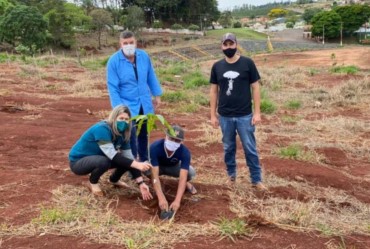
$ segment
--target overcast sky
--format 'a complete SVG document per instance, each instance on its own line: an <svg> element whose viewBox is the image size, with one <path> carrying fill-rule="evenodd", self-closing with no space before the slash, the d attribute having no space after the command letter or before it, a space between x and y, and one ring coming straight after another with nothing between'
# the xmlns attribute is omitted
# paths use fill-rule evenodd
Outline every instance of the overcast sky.
<svg viewBox="0 0 370 249"><path fill-rule="evenodd" d="M234 6L240 6L244 4L249 4L256 5L256 6L265 4L270 3L277 2L281 2L281 0L275 1L277 0L218 0L218 7L220 11L227 10L232 10ZM286 0L284 0L285 3Z"/></svg>

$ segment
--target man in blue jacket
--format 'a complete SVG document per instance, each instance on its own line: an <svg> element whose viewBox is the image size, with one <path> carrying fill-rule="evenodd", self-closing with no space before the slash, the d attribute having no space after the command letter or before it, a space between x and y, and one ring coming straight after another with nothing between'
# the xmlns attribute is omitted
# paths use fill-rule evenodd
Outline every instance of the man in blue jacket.
<svg viewBox="0 0 370 249"><path fill-rule="evenodd" d="M112 55L109 60L107 66L107 84L112 108L122 104L128 106L131 112L133 117L140 114L154 113L155 109L158 108L161 102L160 97L162 94L162 90L156 75L149 56L144 50L138 49L136 47L137 42L133 32L129 31L123 31L120 36L120 43L121 49ZM138 137L136 139L136 129L134 125L131 131L131 138L130 140L132 152L136 159L138 154L141 162L148 160L148 140L146 123L142 128ZM154 97L152 101L152 96Z"/></svg>

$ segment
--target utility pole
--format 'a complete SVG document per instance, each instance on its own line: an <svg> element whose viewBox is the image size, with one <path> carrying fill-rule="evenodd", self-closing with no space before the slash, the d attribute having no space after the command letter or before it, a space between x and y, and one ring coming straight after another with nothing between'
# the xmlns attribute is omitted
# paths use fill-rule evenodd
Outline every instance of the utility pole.
<svg viewBox="0 0 370 249"><path fill-rule="evenodd" d="M322 44L325 44L325 28L323 23L323 38L322 36L323 40L322 38Z"/></svg>
<svg viewBox="0 0 370 249"><path fill-rule="evenodd" d="M343 22L341 22L340 37L340 45L342 48L343 45L343 41L342 43L343 37Z"/></svg>

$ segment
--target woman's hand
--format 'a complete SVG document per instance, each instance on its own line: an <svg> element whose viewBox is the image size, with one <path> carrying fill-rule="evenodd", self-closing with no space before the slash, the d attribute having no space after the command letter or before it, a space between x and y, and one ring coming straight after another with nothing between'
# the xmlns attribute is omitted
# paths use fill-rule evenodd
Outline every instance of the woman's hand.
<svg viewBox="0 0 370 249"><path fill-rule="evenodd" d="M139 189L140 187L140 191L142 195L143 200L149 200L153 199L153 197L149 190L149 188L145 183L141 183L143 184L140 184Z"/></svg>
<svg viewBox="0 0 370 249"><path fill-rule="evenodd" d="M134 161L131 166L132 167L137 169L143 172L144 172L152 168L152 166L149 162L145 161L147 162L140 162Z"/></svg>

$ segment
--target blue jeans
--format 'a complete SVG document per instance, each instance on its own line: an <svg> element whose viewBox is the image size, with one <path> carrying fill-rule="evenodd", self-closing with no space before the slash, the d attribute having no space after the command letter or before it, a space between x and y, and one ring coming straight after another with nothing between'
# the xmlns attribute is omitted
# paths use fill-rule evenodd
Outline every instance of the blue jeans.
<svg viewBox="0 0 370 249"><path fill-rule="evenodd" d="M148 160L148 141L147 126L145 121L143 125L142 124L141 130L138 136L136 136L136 122L133 121L132 126L130 140L130 145L132 152L133 155L135 159L139 156L139 161L143 162Z"/></svg>
<svg viewBox="0 0 370 249"><path fill-rule="evenodd" d="M240 139L242 144L247 164L249 168L252 185L262 181L261 176L261 168L259 162L259 158L256 147L256 142L254 134L255 130L255 126L251 124L253 114L248 115L240 117L229 117L219 116L220 125L223 136L222 139L224 150L224 160L227 169L227 173L229 177L236 177L236 173L237 167L235 158L237 145L236 142L236 134L239 134Z"/></svg>

